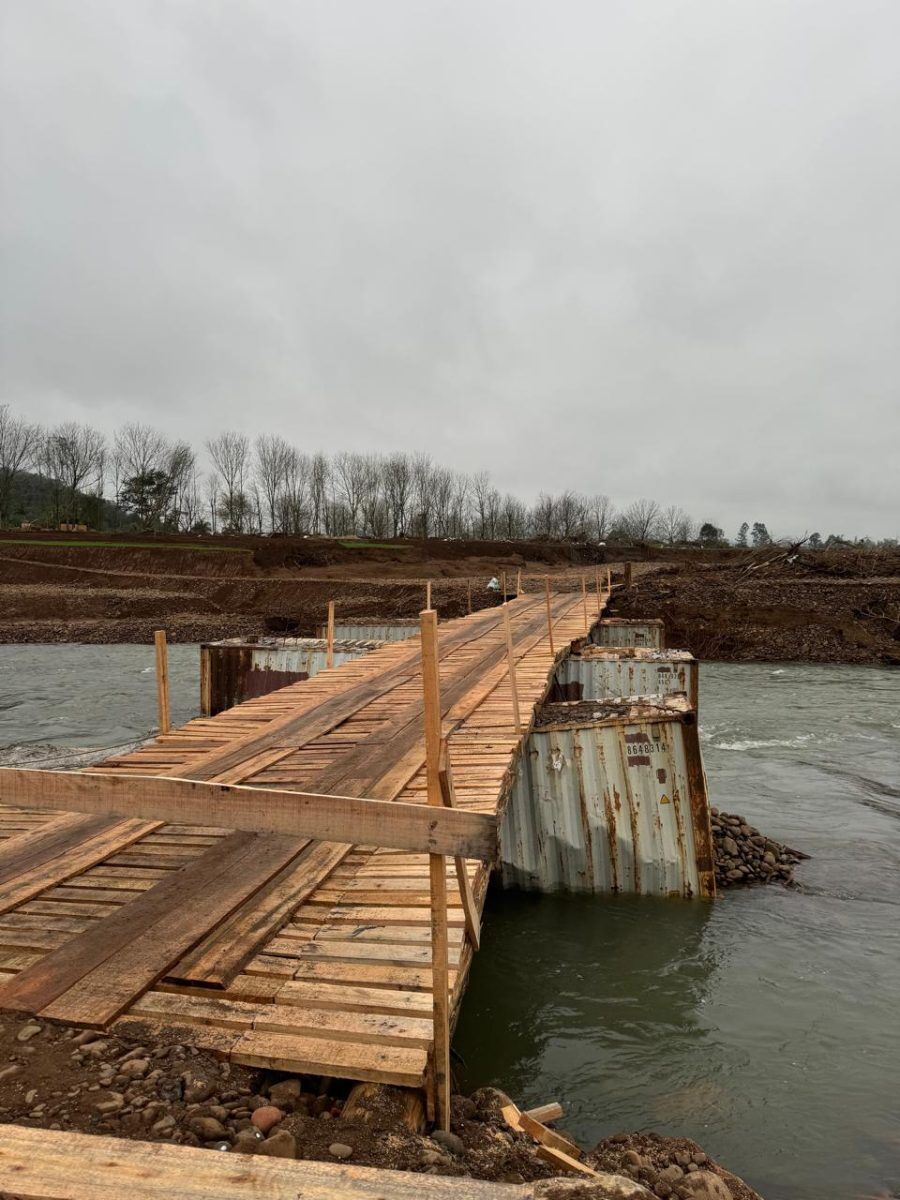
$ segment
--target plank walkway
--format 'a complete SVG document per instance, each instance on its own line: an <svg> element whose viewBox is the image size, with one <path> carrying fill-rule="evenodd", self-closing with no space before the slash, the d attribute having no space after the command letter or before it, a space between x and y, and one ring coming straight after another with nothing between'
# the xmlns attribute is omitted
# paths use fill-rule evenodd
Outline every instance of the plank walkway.
<svg viewBox="0 0 900 1200"><path fill-rule="evenodd" d="M354 845L314 841L207 827L29 810L0 806L0 1007L73 1024L146 1032L146 1025L175 1027L184 1040L247 1065L411 1086L425 1083L432 1040L429 856ZM124 776L153 775L426 803L419 639L397 643L211 718L199 718L134 752L93 769ZM501 609L489 609L438 627L443 721L459 807L495 814L508 796L520 740L515 732ZM525 595L509 604L520 703L524 722L546 691L553 668L544 595ZM448 860L451 1013L457 1015L472 958L454 865ZM583 598L576 592L551 596L556 657L585 632ZM470 861L467 874L480 912L487 891L488 867ZM597 619L597 598L589 597L589 620Z"/></svg>

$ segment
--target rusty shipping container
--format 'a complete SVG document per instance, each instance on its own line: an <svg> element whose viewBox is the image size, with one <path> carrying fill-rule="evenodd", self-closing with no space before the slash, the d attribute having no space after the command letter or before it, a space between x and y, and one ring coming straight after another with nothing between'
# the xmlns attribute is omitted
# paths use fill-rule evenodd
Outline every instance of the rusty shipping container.
<svg viewBox="0 0 900 1200"><path fill-rule="evenodd" d="M603 618L594 625L591 632L591 640L596 644L603 646L631 646L660 649L665 646L664 623L659 619Z"/></svg>
<svg viewBox="0 0 900 1200"><path fill-rule="evenodd" d="M501 874L504 884L532 890L636 894L693 898L715 895L714 861L709 809L695 715L685 696L617 701L545 703L527 740L501 824Z"/></svg>
<svg viewBox="0 0 900 1200"><path fill-rule="evenodd" d="M235 638L202 644L200 649L201 713L205 716L212 716L248 699L267 694L280 688L310 678L326 667L326 640L313 638L259 638L253 641ZM380 641L366 640L334 640L334 666L358 658L384 644Z"/></svg>
<svg viewBox="0 0 900 1200"><path fill-rule="evenodd" d="M641 696L661 696L684 692L697 712L699 695L699 665L690 652L679 650L659 650L640 647L604 647L585 642L558 665L550 698L557 701L597 700Z"/></svg>

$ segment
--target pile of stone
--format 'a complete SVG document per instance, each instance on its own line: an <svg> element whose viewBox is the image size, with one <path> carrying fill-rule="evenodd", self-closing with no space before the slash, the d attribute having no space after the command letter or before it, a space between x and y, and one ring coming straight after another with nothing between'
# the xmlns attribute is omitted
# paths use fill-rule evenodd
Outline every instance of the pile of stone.
<svg viewBox="0 0 900 1200"><path fill-rule="evenodd" d="M636 1182L646 1189L649 1196L665 1200L759 1200L758 1194L744 1182L717 1164L694 1142L651 1133L627 1134L615 1134L601 1142L586 1157L586 1162L596 1170L615 1172Z"/></svg>
<svg viewBox="0 0 900 1200"><path fill-rule="evenodd" d="M795 886L792 867L810 856L792 849L768 837L746 822L742 816L728 814L712 806L710 811L715 853L715 870L717 887L724 888L745 884L779 882L787 886Z"/></svg>

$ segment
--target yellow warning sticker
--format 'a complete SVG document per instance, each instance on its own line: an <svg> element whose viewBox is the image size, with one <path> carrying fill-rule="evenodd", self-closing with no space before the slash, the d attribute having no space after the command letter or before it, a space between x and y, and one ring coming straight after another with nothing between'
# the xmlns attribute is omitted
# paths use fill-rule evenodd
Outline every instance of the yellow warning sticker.
<svg viewBox="0 0 900 1200"><path fill-rule="evenodd" d="M660 804L669 804L671 799L665 794L663 794L660 800Z"/></svg>

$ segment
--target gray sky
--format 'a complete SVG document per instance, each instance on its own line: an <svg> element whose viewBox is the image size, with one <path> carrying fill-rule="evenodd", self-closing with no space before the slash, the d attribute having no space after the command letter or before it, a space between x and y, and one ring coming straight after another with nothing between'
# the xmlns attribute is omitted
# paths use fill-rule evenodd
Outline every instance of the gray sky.
<svg viewBox="0 0 900 1200"><path fill-rule="evenodd" d="M765 519L774 535L815 530L894 537L898 532L900 311L900 4L895 0L583 0L334 0L265 3L243 0L4 0L2 18L2 399L46 422L79 417L105 428L136 418L197 442L221 428L282 432L304 449L423 450L460 469L490 468L497 484L531 500L540 488L609 492L620 504L647 494L735 530L741 520Z"/></svg>

